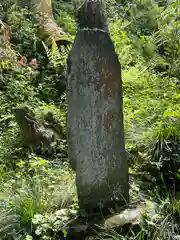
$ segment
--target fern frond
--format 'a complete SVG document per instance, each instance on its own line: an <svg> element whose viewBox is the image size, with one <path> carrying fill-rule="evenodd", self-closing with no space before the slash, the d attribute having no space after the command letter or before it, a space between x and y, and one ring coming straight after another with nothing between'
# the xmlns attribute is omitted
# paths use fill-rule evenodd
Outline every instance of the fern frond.
<svg viewBox="0 0 180 240"><path fill-rule="evenodd" d="M44 47L48 58L50 63L53 67L64 66L66 61L68 52L69 52L69 48L67 48L64 46L60 46L60 51L57 44L55 40L53 38L52 41L51 49L48 48L44 42L42 42L42 43Z"/></svg>
<svg viewBox="0 0 180 240"><path fill-rule="evenodd" d="M52 63L55 67L59 65L62 65L61 60L61 55L58 48L56 41L53 39L52 40L52 45L51 49L52 57Z"/></svg>
<svg viewBox="0 0 180 240"><path fill-rule="evenodd" d="M48 48L46 44L42 41L43 46L46 52L46 54L49 60L51 59L51 50L49 49Z"/></svg>

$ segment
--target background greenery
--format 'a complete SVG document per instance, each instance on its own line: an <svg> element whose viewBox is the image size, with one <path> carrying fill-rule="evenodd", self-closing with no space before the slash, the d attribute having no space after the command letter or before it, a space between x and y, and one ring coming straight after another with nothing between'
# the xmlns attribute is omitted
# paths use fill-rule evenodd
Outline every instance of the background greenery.
<svg viewBox="0 0 180 240"><path fill-rule="evenodd" d="M118 1L112 0L107 0L107 12L109 20L110 33L121 63L123 80L126 148L129 156L130 174L141 173L144 178L150 172L151 178L145 182L143 178L133 179L131 186L131 197L133 202L143 196L143 200L157 203L157 210L156 217L152 218L150 207L143 215L143 219L138 230L129 230L124 233L118 232L108 232L98 233L93 239L180 239L180 231L179 227L180 215L179 181L180 177L180 77L180 32L179 1L127 0ZM20 144L19 130L13 114L15 107L25 105L31 107L39 119L50 109L57 117L66 130L66 96L64 92L66 80L66 60L68 52L64 47L59 51L55 42L50 50L43 46L38 36L37 26L31 22L30 13L25 9L21 9L14 5L9 8L4 21L8 26L8 32L2 24L0 35L0 240L30 240L43 239L50 240L59 239L61 230L66 231L67 222L75 216L78 209L74 176L68 166L68 161L57 156L51 161L40 158L24 150ZM63 27L73 38L77 32L76 11L77 2L53 0L53 7L55 18L59 26ZM36 64L32 64L32 59L36 60ZM25 63L21 60L26 57Z"/></svg>

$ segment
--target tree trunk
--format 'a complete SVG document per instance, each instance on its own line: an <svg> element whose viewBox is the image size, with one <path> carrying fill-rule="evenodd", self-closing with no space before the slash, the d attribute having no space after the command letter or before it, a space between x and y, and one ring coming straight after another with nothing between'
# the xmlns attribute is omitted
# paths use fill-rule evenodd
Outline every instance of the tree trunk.
<svg viewBox="0 0 180 240"><path fill-rule="evenodd" d="M41 32L42 37L47 45L51 45L53 39L61 44L66 44L70 42L68 39L67 35L56 23L53 16L52 5L52 1L50 0L31 0L31 6L30 4L31 11L36 15L34 15L36 20L39 25L40 29L40 34Z"/></svg>
<svg viewBox="0 0 180 240"><path fill-rule="evenodd" d="M5 13L12 4L16 4L22 8L26 7L31 11L34 13L34 18L37 23L38 24L40 29L40 33L43 39L47 45L51 45L52 41L52 37L57 43L66 45L71 42L70 41L67 36L67 35L63 30L63 29L58 26L55 21L53 16L52 5L52 1L50 0L2 0L2 2L0 2L0 8L1 12L0 13L0 19L4 18Z"/></svg>

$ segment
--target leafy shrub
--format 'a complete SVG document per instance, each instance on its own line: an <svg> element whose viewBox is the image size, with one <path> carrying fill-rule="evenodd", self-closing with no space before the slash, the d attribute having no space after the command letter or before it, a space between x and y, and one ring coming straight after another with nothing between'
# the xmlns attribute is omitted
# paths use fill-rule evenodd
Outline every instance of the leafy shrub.
<svg viewBox="0 0 180 240"><path fill-rule="evenodd" d="M33 14L26 9L21 9L14 5L9 9L8 13L8 17L7 22L11 27L11 40L14 44L15 47L18 52L28 54L29 57L36 54L37 56L35 57L38 57L37 51L37 47L40 43L40 39L38 37L37 31L38 29L36 25L31 21L32 15Z"/></svg>
<svg viewBox="0 0 180 240"><path fill-rule="evenodd" d="M20 161L17 165L18 168L9 178L7 183L5 178L7 171L3 178L1 178L1 188L0 211L1 215L0 222L0 233L2 237L1 239L6 239L7 235L13 240L17 238L22 239L27 235L33 235L36 228L31 225L37 214L43 214L50 213L62 208L66 208L70 209L73 204L76 208L76 190L74 184L74 177L69 169L65 165L63 168L55 169L51 169L48 162L45 160L31 155L28 160ZM50 221L52 217L45 218ZM39 228L44 226L42 224ZM8 193L7 191L8 186Z"/></svg>
<svg viewBox="0 0 180 240"><path fill-rule="evenodd" d="M71 14L70 14L64 10L59 10L58 13L58 15L56 15L56 20L59 26L60 26L67 32L73 35L75 35L77 31L77 24L73 15Z"/></svg>
<svg viewBox="0 0 180 240"><path fill-rule="evenodd" d="M178 239L179 231L178 227L180 203L178 193L168 192L167 186L170 190L171 184L178 191L179 171L180 111L179 100L180 96L178 83L179 77L179 20L177 15L178 1L173 2L144 0L132 1L108 1L108 14L110 21L110 33L122 66L122 72L124 92L124 106L126 147L130 156L129 161L132 172L138 173L142 170L144 178L146 174L145 170L151 172L150 184L144 189L146 182L133 180L134 187L132 199L140 199L148 197L158 205L156 215L152 215L151 206L143 214L143 220L138 231L131 230L127 234L113 231L106 231L93 238L98 239ZM16 240L55 239L68 232L67 222L71 221L70 210L77 210L77 199L74 174L68 167L67 156L63 155L67 147L66 141L60 143L61 155L56 155L51 162L33 155L29 152L20 148L19 130L14 118L13 109L20 105L26 105L34 109L40 121L49 111L53 113L66 132L66 114L67 108L66 95L61 95L66 85L66 60L69 49L61 48L54 41L50 49L41 43L37 33L37 27L31 20L31 13L25 9L20 9L16 5L8 9L6 24L1 23L0 42L0 193L0 239L5 240ZM67 31L73 39L77 31L77 25L75 21L75 8L71 1L59 1L53 0L53 6L57 23ZM158 182L153 180L153 170L161 180L161 187L158 186ZM151 204L146 198L146 205Z"/></svg>
<svg viewBox="0 0 180 240"><path fill-rule="evenodd" d="M68 224L72 221L77 218L77 213L76 208L75 210L73 205L72 207L71 207L67 209L62 209L57 211L50 215L43 216L43 215L36 214L33 219L32 222L35 226L36 227L35 234L41 238L39 239L45 239L50 240L57 239L58 235L64 235L65 239L67 235L69 230Z"/></svg>

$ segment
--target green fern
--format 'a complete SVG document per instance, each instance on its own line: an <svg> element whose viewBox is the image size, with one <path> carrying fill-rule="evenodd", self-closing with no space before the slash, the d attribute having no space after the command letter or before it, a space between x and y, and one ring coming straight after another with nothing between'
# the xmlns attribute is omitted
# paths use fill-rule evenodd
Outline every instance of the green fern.
<svg viewBox="0 0 180 240"><path fill-rule="evenodd" d="M49 60L49 63L55 68L59 66L64 66L66 62L68 51L69 53L69 48L65 48L64 46L60 46L60 51L57 44L55 40L53 38L52 41L51 49L50 50L44 42L42 42L42 43L45 49L47 56Z"/></svg>

